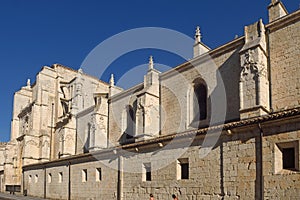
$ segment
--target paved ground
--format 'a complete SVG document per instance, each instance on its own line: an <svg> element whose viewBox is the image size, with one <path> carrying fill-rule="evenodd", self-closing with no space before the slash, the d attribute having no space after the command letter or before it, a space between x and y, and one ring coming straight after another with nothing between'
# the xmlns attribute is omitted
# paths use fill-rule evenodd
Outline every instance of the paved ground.
<svg viewBox="0 0 300 200"><path fill-rule="evenodd" d="M6 193L0 193L0 200L46 200L42 198L31 197L18 195L14 195Z"/></svg>

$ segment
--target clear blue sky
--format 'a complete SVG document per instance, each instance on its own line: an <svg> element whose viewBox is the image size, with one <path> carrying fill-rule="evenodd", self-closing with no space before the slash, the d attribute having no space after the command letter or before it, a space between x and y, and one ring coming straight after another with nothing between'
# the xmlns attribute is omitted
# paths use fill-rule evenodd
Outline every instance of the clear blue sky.
<svg viewBox="0 0 300 200"><path fill-rule="evenodd" d="M0 0L0 54L1 78L0 91L1 95L0 104L0 141L8 141L10 136L10 123L12 116L13 93L26 84L28 78L33 80L43 65L50 65L54 63L60 63L73 68L78 69L84 59L90 51L102 41L115 34L129 29L141 27L162 27L172 29L186 34L193 37L196 25L200 25L204 43L210 47L215 48L233 39L235 35L243 36L243 26L256 22L260 17L267 24L267 6L271 0L254 0L250 1L224 0L207 1L203 0L190 0L186 1L180 0L169 1L163 0L144 1L140 0L101 1L95 0L25 0ZM125 67L146 63L145 55L154 54L155 60L170 66L180 65L180 59L170 59L159 51L146 50L146 52L136 52L116 62L120 68L119 72L114 71L117 79L122 71L121 67ZM300 0L282 0L291 13L299 8Z"/></svg>

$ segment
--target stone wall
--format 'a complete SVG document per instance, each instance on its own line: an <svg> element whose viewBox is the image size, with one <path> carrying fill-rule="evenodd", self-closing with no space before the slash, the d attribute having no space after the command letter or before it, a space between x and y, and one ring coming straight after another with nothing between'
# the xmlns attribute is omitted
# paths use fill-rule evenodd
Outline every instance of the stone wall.
<svg viewBox="0 0 300 200"><path fill-rule="evenodd" d="M201 159L201 150L202 139L198 139L193 142L192 146L187 149L182 155L175 155L178 149L160 150L165 151L163 161L169 165L156 169L156 165L161 165L160 160L153 160L153 153L142 153L134 157L132 162L140 162L137 168L142 166L141 160L152 160L151 164L151 168L153 168L151 181L143 181L142 177L142 173L124 173L124 183L129 183L124 185L124 199L128 200L143 199L148 198L150 193L154 194L156 200L170 199L172 194L178 195L180 199L235 199L255 199L256 195L259 191L255 188L256 182L256 147L257 143L255 138L256 132L241 132L236 135L230 137L226 136L222 137L209 154ZM188 159L189 163L189 180L178 179L178 159Z"/></svg>
<svg viewBox="0 0 300 200"><path fill-rule="evenodd" d="M136 91L142 91L143 87L140 83L140 85L134 87L113 96L109 99L109 125L108 129L109 135L108 141L109 139L109 146L116 146L120 145L120 143L126 142L126 134L125 134L127 127L127 106L129 106L133 107L135 105L133 105L137 98L136 95ZM135 125L134 120L130 120L133 122L133 126Z"/></svg>
<svg viewBox="0 0 300 200"><path fill-rule="evenodd" d="M76 145L76 154L80 154L84 153L85 150L88 150L89 146L89 137L88 139L89 126L92 120L91 121L94 110L94 107L90 107L92 108L85 110L85 111L78 114L77 117L77 133L76 138L77 136Z"/></svg>
<svg viewBox="0 0 300 200"><path fill-rule="evenodd" d="M300 162L299 157L300 153L299 149L300 139L300 126L298 121L291 120L287 123L279 123L273 126L269 125L263 127L264 133L263 151L264 175L264 192L266 199L282 199L288 197L291 199L297 199L300 194L300 177L299 168ZM281 149L285 147L293 147L295 150L295 165L296 169L284 169L282 161L284 156Z"/></svg>
<svg viewBox="0 0 300 200"><path fill-rule="evenodd" d="M211 122L215 124L223 120L215 118L211 120L210 117L211 109L213 109L215 113L224 111L224 121L238 120L240 116L239 111L240 107L239 90L239 80L241 68L239 58L239 52L244 42L240 39L212 51L209 55L201 56L196 60L190 64L186 64L164 73L161 76L161 134L164 135L184 131L188 129L194 129L190 125L189 113L192 109L190 103L190 93L193 89L193 82L198 78L204 79L208 87L208 115L207 120L200 122L200 126L206 126Z"/></svg>
<svg viewBox="0 0 300 200"><path fill-rule="evenodd" d="M152 57L150 58L148 71L144 78L144 82L124 91L114 85L113 76L109 85L85 74L80 70L76 71L57 64L42 69L33 85L29 83L15 94L11 140L0 153L0 171L4 170L4 176L0 172L1 183L8 185L23 185L28 195L58 199L120 199L132 200L149 198L149 194L153 193L156 199L169 199L174 192L182 199L259 199L263 196L267 199L298 198L300 194L300 128L299 124L300 86L300 43L300 11L287 15L272 8L283 5L275 0L270 5L271 23L264 26L261 20L245 28L245 37L238 38L216 49L196 54L192 60L162 74L154 69ZM199 120L199 106L194 102L196 97L205 101L205 118ZM202 97L196 96L196 84L201 85ZM224 121L226 127L209 128ZM217 128L223 129L220 138L216 133ZM129 116L128 107L132 109L134 117ZM94 132L93 139L88 138L86 134ZM88 143L87 149L83 152L83 146ZM241 75L247 76L242 82ZM248 77L249 72L256 72ZM263 74L263 79L258 78Z"/></svg>
<svg viewBox="0 0 300 200"><path fill-rule="evenodd" d="M24 176L24 188L27 192L28 195L33 196L44 197L45 193L47 198L54 199L68 199L70 194L71 199L117 199L117 179L118 175L117 171L109 168L103 164L109 162L102 160L102 162L96 161L91 161L83 163L73 160L69 166L69 162L60 163L55 166L53 164L45 165L45 168L38 168L33 170L25 171ZM85 178L84 176L85 171L87 176ZM69 178L69 173L71 174L70 179Z"/></svg>
<svg viewBox="0 0 300 200"><path fill-rule="evenodd" d="M300 104L300 78L299 80L300 74L300 58L300 28L299 15L299 11L295 12L284 18L283 18L279 24L271 24L267 26L270 30L269 38L270 52L271 85L272 101L272 106L274 111L277 111L289 108L298 107ZM291 21L295 18L299 19L296 21Z"/></svg>

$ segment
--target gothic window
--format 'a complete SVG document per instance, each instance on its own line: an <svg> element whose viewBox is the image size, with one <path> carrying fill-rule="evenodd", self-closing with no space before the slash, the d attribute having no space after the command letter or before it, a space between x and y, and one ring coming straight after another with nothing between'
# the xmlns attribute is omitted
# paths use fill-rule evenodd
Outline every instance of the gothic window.
<svg viewBox="0 0 300 200"><path fill-rule="evenodd" d="M207 115L207 92L206 85L205 85L202 83L195 85L194 90L194 92L196 96L196 103L199 109L196 114L196 116L199 120L203 120L206 119Z"/></svg>
<svg viewBox="0 0 300 200"><path fill-rule="evenodd" d="M127 127L125 133L126 131L126 139L134 138L132 137L136 134L134 133L135 131L134 129L135 125L135 114L134 110L132 106L128 105L126 108L127 122L126 121Z"/></svg>
<svg viewBox="0 0 300 200"><path fill-rule="evenodd" d="M190 97L189 104L189 116L190 126L194 127L198 127L200 121L208 119L207 118L207 106L208 108L207 102L208 96L207 91L207 87L205 81L202 79L197 79L193 82L193 86L190 92L189 99Z"/></svg>

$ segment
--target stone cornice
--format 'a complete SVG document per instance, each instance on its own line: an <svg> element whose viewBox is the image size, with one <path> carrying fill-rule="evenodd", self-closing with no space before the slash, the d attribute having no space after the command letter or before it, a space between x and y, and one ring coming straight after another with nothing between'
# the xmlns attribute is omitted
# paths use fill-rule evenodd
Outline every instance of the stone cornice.
<svg viewBox="0 0 300 200"><path fill-rule="evenodd" d="M176 138L184 140L186 139L190 139L196 136L203 137L210 131L211 132L223 130L224 135L226 130L230 130L236 128L247 128L255 126L258 124L270 124L271 122L278 123L278 120L286 121L290 122L293 117L299 120L300 114L300 107L292 109L278 112L267 115L231 122L225 124L217 125L209 127L196 130L187 131L179 133L175 133L168 135L155 138L130 144L122 145L105 149L100 150L90 153L75 155L51 161L23 166L23 170L38 169L46 167L55 166L59 166L78 163L90 161L97 161L97 157L103 157L112 156L116 157L118 150L126 150L130 151L139 148L153 146L159 147L159 144L163 144L172 140ZM237 132L232 134L238 134Z"/></svg>
<svg viewBox="0 0 300 200"><path fill-rule="evenodd" d="M144 86L144 83L140 83L140 84L134 86L126 90L122 91L121 92L110 97L109 97L108 101L110 102L117 101L123 98L124 97L129 96L136 93L137 90L142 90Z"/></svg>
<svg viewBox="0 0 300 200"><path fill-rule="evenodd" d="M56 63L58 64L54 64L50 67L53 68L58 67L71 71L78 73L78 71L66 66ZM97 81L106 85L109 86L109 83L107 83L94 76L87 74L83 72L82 74L87 77L97 80Z"/></svg>
<svg viewBox="0 0 300 200"><path fill-rule="evenodd" d="M219 47L201 55L178 66L170 70L160 74L160 80L164 80L179 73L179 72L187 70L194 67L196 65L203 63L212 58L215 58L225 53L233 50L243 46L245 42L245 37L243 36L239 38L238 38Z"/></svg>
<svg viewBox="0 0 300 200"><path fill-rule="evenodd" d="M280 1L274 2L276 3L271 3L268 5L268 9L270 9L270 8L275 6L279 4L280 4L286 13L288 13L287 9L286 8L283 3L279 0Z"/></svg>
<svg viewBox="0 0 300 200"><path fill-rule="evenodd" d="M276 20L270 23L265 26L270 32L272 32L285 27L293 23L300 21L300 9L290 14Z"/></svg>
<svg viewBox="0 0 300 200"><path fill-rule="evenodd" d="M93 112L95 109L95 105L94 105L90 107L86 109L85 109L82 111L76 114L76 118L79 118Z"/></svg>

